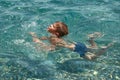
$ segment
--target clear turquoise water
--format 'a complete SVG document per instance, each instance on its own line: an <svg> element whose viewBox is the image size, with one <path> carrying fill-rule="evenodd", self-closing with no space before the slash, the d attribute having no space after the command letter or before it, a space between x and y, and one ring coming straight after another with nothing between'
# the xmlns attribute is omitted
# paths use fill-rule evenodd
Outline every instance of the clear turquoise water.
<svg viewBox="0 0 120 80"><path fill-rule="evenodd" d="M24 0L0 0L0 80L120 80L120 40L120 4L120 0L64 0L28 0L30 1ZM85 41L85 43L87 39L86 35L93 32L97 31L101 32L106 35L105 36L101 38L97 39L97 42L102 45L114 41L116 41L115 45L112 47L103 55L96 60L95 61L91 61L85 60L79 57L79 55L72 52L66 49L60 49L52 52L38 51L36 50L35 45L32 41L32 37L27 33L32 31L36 32L39 36L49 35L48 34L45 29L46 29L48 25L55 22L56 21L62 21L66 23L69 27L70 34L69 32L69 34L66 38L72 41Z"/></svg>

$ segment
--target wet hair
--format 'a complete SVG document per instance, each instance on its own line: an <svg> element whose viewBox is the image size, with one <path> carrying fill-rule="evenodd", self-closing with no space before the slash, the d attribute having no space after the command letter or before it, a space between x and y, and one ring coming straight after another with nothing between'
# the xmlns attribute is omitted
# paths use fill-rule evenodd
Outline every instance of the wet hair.
<svg viewBox="0 0 120 80"><path fill-rule="evenodd" d="M56 32L60 34L56 36L61 37L62 37L68 34L68 28L66 24L62 22L56 21L58 22L56 22L52 25L56 28Z"/></svg>

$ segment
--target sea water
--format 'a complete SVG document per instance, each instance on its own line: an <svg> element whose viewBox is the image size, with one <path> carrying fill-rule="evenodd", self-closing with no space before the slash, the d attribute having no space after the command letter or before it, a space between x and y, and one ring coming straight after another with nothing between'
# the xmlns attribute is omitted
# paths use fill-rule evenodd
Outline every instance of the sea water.
<svg viewBox="0 0 120 80"><path fill-rule="evenodd" d="M120 24L120 0L0 0L0 80L120 80ZM115 45L108 49L106 53L95 60L93 61L89 61L82 58L76 53L72 52L67 49L58 49L55 51L51 51L51 52L40 49L36 49L37 44L36 44L32 41L32 37L27 33L31 32L35 32L39 37L42 36L48 36L49 34L46 30L47 27L51 24L55 22L56 21L61 21L67 24L69 29L69 34L64 38L71 41L80 41L84 43L87 43L87 35L94 32L100 32L105 35L101 38L97 38L96 41L99 45L106 45L111 42L115 40Z"/></svg>

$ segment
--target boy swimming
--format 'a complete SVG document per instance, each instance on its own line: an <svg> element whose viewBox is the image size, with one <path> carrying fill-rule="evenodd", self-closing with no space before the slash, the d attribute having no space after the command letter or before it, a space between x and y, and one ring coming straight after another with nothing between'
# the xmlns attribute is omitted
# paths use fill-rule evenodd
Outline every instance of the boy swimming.
<svg viewBox="0 0 120 80"><path fill-rule="evenodd" d="M101 37L101 33L97 32L92 33L94 34L90 34L88 35L89 39L88 41L90 44L89 46L84 44L80 42L74 42L76 43L65 41L62 37L67 35L68 33L68 28L66 24L62 22L58 22L60 21L56 22L48 27L47 30L47 31L52 35L48 37L44 37L38 38L34 32L30 32L30 33L33 37L33 41L36 43L41 44L39 45L43 46L44 49L51 50L55 50L57 46L58 47L64 47L69 49L79 54L81 58L82 57L86 59L91 60L95 59L101 55L105 53L108 48L114 44L112 43L110 43L106 46L102 47L98 47L94 40L98 37ZM51 44L52 45L47 45L41 40L48 40Z"/></svg>

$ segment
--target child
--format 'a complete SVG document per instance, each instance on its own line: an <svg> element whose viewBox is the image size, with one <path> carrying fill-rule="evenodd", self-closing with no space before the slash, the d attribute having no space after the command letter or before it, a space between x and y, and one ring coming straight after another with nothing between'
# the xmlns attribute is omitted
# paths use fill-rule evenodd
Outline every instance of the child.
<svg viewBox="0 0 120 80"><path fill-rule="evenodd" d="M62 43L64 43L62 44L67 43L60 37L62 37L68 34L68 30L67 25L61 22L57 22L53 24L48 27L47 30L50 34L51 33L52 34L48 37L44 36L45 37L38 38L36 34L34 32L30 32L31 36L32 34L33 40L34 42L40 44L42 47L43 48L47 50L55 50L56 46L60 46L57 44ZM47 40L52 44L50 45L46 45L45 42L44 44L42 40Z"/></svg>
<svg viewBox="0 0 120 80"><path fill-rule="evenodd" d="M89 39L90 46L86 46L86 45L80 42L72 43L74 42L67 42L63 39L61 38L64 36L68 34L68 29L67 25L62 22L55 22L54 24L50 25L47 29L48 32L52 34L51 35L50 37L44 37L38 38L35 34L34 32L30 32L30 33L33 37L33 41L39 44L44 48L48 50L56 50L54 49L58 46L59 47L63 47L71 49L73 51L78 53L79 55L80 53L80 56L89 60L91 60L95 59L104 53L105 53L105 52L109 47L113 45L113 43L111 43L106 46L99 48L95 42L94 43L94 39L101 36L102 35L98 32L96 32L92 34L88 35ZM42 42L42 40L47 40L52 44L50 45L49 46Z"/></svg>

